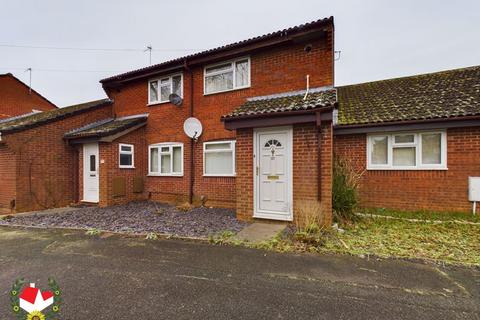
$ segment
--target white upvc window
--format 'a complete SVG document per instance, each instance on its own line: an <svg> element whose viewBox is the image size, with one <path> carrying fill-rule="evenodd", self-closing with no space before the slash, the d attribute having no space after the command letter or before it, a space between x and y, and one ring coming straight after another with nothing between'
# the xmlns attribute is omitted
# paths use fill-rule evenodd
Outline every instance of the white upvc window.
<svg viewBox="0 0 480 320"><path fill-rule="evenodd" d="M204 67L204 93L205 95L239 89L250 87L250 57L245 57L230 61Z"/></svg>
<svg viewBox="0 0 480 320"><path fill-rule="evenodd" d="M203 146L204 156L204 176L236 176L235 165L235 141L215 141L213 142L205 142Z"/></svg>
<svg viewBox="0 0 480 320"><path fill-rule="evenodd" d="M172 75L149 80L148 83L148 104L156 104L169 102L169 98L170 94L174 93L178 95L183 98L183 73Z"/></svg>
<svg viewBox="0 0 480 320"><path fill-rule="evenodd" d="M443 170L447 169L447 144L445 131L429 131L427 132L408 132L377 134L372 134L367 136L367 170Z"/></svg>
<svg viewBox="0 0 480 320"><path fill-rule="evenodd" d="M119 144L119 168L134 168L134 145L130 144Z"/></svg>
<svg viewBox="0 0 480 320"><path fill-rule="evenodd" d="M183 176L183 143L158 143L160 144L149 145L149 176Z"/></svg>

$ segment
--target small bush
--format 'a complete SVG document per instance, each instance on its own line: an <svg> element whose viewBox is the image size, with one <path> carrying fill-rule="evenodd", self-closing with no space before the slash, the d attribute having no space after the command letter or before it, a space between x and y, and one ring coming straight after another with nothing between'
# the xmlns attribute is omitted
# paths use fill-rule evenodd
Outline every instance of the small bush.
<svg viewBox="0 0 480 320"><path fill-rule="evenodd" d="M176 208L178 211L186 212L191 211L194 207L193 205L187 202L184 202L184 203L177 205Z"/></svg>
<svg viewBox="0 0 480 320"><path fill-rule="evenodd" d="M333 174L333 184L332 188L333 198L333 208L335 220L340 222L345 221L352 221L356 218L354 211L358 203L358 185L363 172L359 173L354 170L351 163L343 159L336 158L334 159Z"/></svg>
<svg viewBox="0 0 480 320"><path fill-rule="evenodd" d="M325 211L322 206L318 201L312 200L306 200L298 202L295 207L295 215L297 218L295 222L296 229L305 231L309 233L318 233L325 225Z"/></svg>

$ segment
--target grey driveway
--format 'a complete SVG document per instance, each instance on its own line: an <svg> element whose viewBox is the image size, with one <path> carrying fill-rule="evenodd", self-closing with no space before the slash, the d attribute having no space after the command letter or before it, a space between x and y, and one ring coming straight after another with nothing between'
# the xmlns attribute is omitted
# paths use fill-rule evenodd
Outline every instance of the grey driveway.
<svg viewBox="0 0 480 320"><path fill-rule="evenodd" d="M280 254L244 248L212 246L208 244L169 240L147 241L142 239L117 237L96 238L69 231L29 230L0 227L0 319L11 319L8 293L14 278L23 277L45 288L48 276L54 276L64 291L63 319L437 319L479 319L480 307L480 271L467 268L442 268L418 263L390 260L363 259L345 256L331 256Z"/></svg>

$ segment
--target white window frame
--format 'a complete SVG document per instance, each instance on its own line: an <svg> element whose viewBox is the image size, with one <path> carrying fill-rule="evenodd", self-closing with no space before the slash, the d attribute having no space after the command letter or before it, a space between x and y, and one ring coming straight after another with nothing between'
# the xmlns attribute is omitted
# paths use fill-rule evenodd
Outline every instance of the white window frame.
<svg viewBox="0 0 480 320"><path fill-rule="evenodd" d="M119 146L119 168L124 169L130 169L135 168L134 163L134 145L132 144L126 144L120 143ZM132 164L130 165L121 165L121 156L122 154L127 155L131 155L132 157ZM131 147L131 151L122 151L122 147L124 146L127 147Z"/></svg>
<svg viewBox="0 0 480 320"><path fill-rule="evenodd" d="M175 142L167 142L165 143L161 143L149 145L148 150L148 176L173 176L180 177L184 175L184 147L183 143ZM173 147L181 147L181 172L161 173L161 153L162 155L161 148L163 147L169 147L169 151L171 156L170 159L170 166L173 171ZM159 149L158 154L158 172L151 172L151 151L154 147Z"/></svg>
<svg viewBox="0 0 480 320"><path fill-rule="evenodd" d="M229 60L205 66L204 69L204 74L203 78L204 86L204 95L210 95L225 92L233 91L247 88L251 87L251 61L250 56L243 57L232 60ZM207 69L217 67L222 65L229 64L230 62L233 73L233 89L228 89L211 92L207 93L206 86ZM248 62L248 83L243 86L236 86L236 70L235 66L237 62L241 61L246 59ZM231 70L223 70L219 71L208 73L208 77L209 76L225 73Z"/></svg>
<svg viewBox="0 0 480 320"><path fill-rule="evenodd" d="M148 90L148 101L147 105L155 105L167 103L171 102L168 100L161 101L161 80L169 79L170 87L171 94L173 91L173 77L179 76L181 77L180 84L181 97L183 98L184 91L183 82L184 82L183 73L173 73L175 74L165 75L167 76L158 77L151 79L147 82ZM157 87L158 85L158 99L160 100L155 101L151 101L150 84L152 82L158 82Z"/></svg>
<svg viewBox="0 0 480 320"><path fill-rule="evenodd" d="M221 140L219 141L214 141L204 142L203 147L203 176L208 177L236 177L236 140ZM228 152L232 152L232 164L233 172L229 174L210 174L206 173L206 154L209 153L220 153L220 152L224 153ZM206 145L222 144L226 143L230 143L230 149L221 149L207 150Z"/></svg>
<svg viewBox="0 0 480 320"><path fill-rule="evenodd" d="M399 132L389 132L383 133L367 134L367 170L448 170L447 163L447 134L445 130L436 130L432 131ZM422 164L422 134L441 134L441 151L440 155L441 159L441 164ZM371 164L371 152L373 147L372 143L373 137L384 137L387 136L387 164ZM415 147L415 166L393 166L393 149L403 147ZM399 135L414 135L414 142L400 143L395 143L394 138Z"/></svg>

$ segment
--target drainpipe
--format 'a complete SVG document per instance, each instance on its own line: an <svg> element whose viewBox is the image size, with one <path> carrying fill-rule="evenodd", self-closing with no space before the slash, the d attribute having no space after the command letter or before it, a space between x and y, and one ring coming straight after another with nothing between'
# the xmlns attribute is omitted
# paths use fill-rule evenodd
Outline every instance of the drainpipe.
<svg viewBox="0 0 480 320"><path fill-rule="evenodd" d="M195 180L194 161L195 139L190 139L190 174L189 193L188 195L189 199L189 203L191 204L193 203L194 185ZM187 65L187 60L184 60L184 68L189 72L190 76L190 92L189 117L193 117L194 111L194 102L193 87L194 83L193 78L193 72L191 68Z"/></svg>
<svg viewBox="0 0 480 320"><path fill-rule="evenodd" d="M322 153L321 148L322 137L321 126L321 113L320 111L316 113L316 119L317 133L318 139L317 137L318 142L317 157L318 157L317 161L318 161L317 165L318 175L317 180L318 178L317 186L318 184L317 197L319 202L321 201L322 195L321 197L322 185L322 177L321 170L322 166L321 157Z"/></svg>

